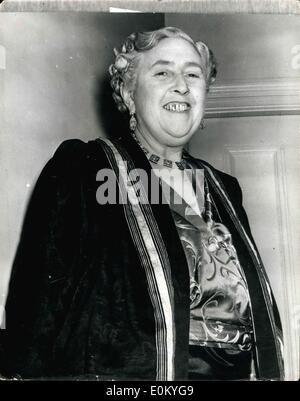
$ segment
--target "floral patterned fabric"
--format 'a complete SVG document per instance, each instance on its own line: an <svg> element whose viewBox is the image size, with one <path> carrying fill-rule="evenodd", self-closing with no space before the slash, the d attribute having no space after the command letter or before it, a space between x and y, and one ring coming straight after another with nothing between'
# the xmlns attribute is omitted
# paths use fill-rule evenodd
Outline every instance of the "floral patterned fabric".
<svg viewBox="0 0 300 401"><path fill-rule="evenodd" d="M252 343L251 335L252 331L249 296L245 277L242 269L229 231L222 223L213 221L211 210L208 214L208 218L205 218L205 211L202 206L202 214L197 214L183 198L181 203L173 202L171 197L170 205L179 236L188 262L190 277L190 345L197 345L211 347L225 348L229 350L242 351L250 350ZM209 198L209 193L204 195ZM204 204L202 199L199 204Z"/></svg>
<svg viewBox="0 0 300 401"><path fill-rule="evenodd" d="M190 321L190 344L236 349L247 350L251 349L251 327L249 297L245 279L237 257L235 249L232 243L230 234L224 225L216 222L209 231L205 222L198 216L187 215L185 219L173 209L173 214L176 225L188 262L190 273L190 306L191 310Z"/></svg>

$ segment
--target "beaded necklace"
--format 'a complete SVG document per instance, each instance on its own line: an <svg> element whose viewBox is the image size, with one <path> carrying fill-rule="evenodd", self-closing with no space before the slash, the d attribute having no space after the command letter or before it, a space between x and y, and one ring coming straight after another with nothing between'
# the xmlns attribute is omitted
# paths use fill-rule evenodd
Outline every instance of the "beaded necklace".
<svg viewBox="0 0 300 401"><path fill-rule="evenodd" d="M143 145L141 143L136 136L134 132L131 133L137 143L141 148L145 154L149 161L155 164L161 165L168 168L173 168L174 164L181 170L184 170L186 167L186 163L184 159L180 161L176 161L174 162L168 159L166 159L158 155L151 152Z"/></svg>

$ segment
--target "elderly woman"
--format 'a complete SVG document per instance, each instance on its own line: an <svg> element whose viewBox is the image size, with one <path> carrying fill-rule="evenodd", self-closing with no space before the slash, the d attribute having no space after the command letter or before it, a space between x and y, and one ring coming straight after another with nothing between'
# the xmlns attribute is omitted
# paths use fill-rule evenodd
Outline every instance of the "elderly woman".
<svg viewBox="0 0 300 401"><path fill-rule="evenodd" d="M130 34L109 69L114 98L120 111L129 113L130 133L119 132L117 140L100 139L86 143L76 140L63 142L44 169L38 181L29 206L11 277L6 309L6 329L3 333L1 373L8 376L33 377L77 377L144 380L209 379L220 380L281 379L283 374L279 317L262 263L252 237L246 215L241 203L242 195L236 179L189 155L183 148L202 125L206 94L217 73L213 54L204 43L194 41L179 29L169 27L150 32Z"/></svg>

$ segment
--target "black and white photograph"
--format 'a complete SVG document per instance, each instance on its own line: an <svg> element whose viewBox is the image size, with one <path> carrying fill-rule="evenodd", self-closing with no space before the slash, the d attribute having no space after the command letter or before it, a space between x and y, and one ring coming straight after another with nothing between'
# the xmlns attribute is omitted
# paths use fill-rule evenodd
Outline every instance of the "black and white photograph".
<svg viewBox="0 0 300 401"><path fill-rule="evenodd" d="M299 381L300 370L300 2L296 1L128 1L33 1L17 2L3 0L0 7L0 381L99 381L116 383L106 394L140 396L137 383L128 394L116 389L119 382L187 382L174 390L192 394L190 383L202 381ZM152 395L160 395L154 385Z"/></svg>

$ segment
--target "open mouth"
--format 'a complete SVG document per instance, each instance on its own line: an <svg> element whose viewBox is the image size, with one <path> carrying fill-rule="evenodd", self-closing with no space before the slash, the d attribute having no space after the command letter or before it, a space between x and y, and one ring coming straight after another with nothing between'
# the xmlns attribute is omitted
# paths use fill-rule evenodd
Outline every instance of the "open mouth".
<svg viewBox="0 0 300 401"><path fill-rule="evenodd" d="M170 102L163 106L164 110L165 109L172 112L184 112L190 109L190 104L186 102Z"/></svg>

